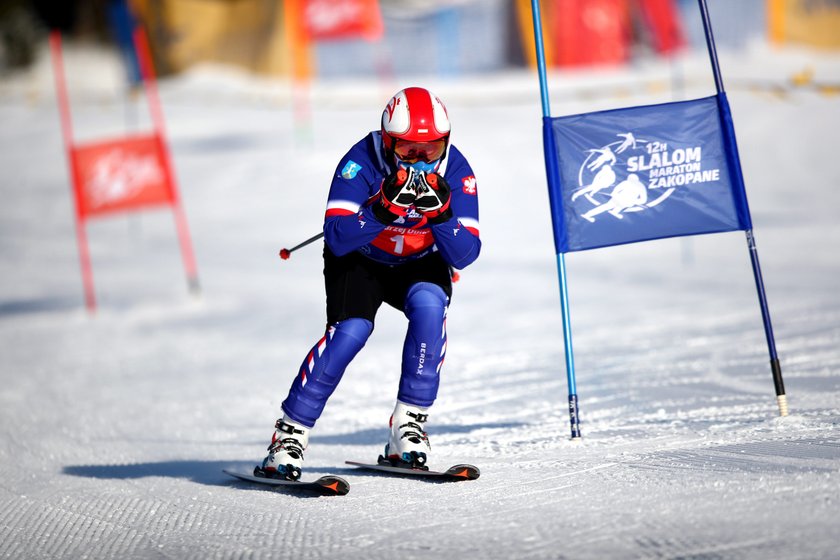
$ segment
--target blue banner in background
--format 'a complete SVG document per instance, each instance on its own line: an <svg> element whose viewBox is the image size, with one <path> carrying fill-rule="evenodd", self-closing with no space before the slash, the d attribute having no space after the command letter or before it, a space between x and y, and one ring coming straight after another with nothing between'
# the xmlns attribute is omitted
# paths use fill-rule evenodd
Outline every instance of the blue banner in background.
<svg viewBox="0 0 840 560"><path fill-rule="evenodd" d="M728 105L725 97L714 96L690 101L638 107L543 119L556 250L562 253L670 237L752 229L739 165L729 165L738 161L733 132L722 128L721 111L728 117Z"/></svg>

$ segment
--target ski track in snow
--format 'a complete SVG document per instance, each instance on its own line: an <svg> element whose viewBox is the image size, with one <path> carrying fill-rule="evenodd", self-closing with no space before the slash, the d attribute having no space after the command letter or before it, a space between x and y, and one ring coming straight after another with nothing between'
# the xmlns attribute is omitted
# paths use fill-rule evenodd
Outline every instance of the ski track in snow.
<svg viewBox="0 0 840 560"><path fill-rule="evenodd" d="M311 124L297 125L281 94L262 82L211 70L160 83L174 160L194 240L204 294L196 301L186 294L172 219L165 210L105 219L88 225L100 309L92 318L83 311L65 156L46 61L29 76L0 83L0 164L3 170L0 233L0 558L526 558L837 558L840 511L840 251L840 172L835 164L840 101L805 90L779 96L739 89L730 93L760 255L792 414L777 418L764 336L743 233L654 242L567 255L583 441L570 441L558 291L545 184L536 77L518 74L490 80L479 94L471 80L431 83L447 103L455 125L454 141L471 158L481 189L483 254L457 284L448 322L449 348L440 395L430 423L434 467L469 461L482 469L479 481L443 484L377 475L344 466L344 460L372 460L381 452L398 380L404 317L384 308L369 344L349 369L312 436L304 477L336 474L350 481L351 493L341 498L314 497L242 484L222 474L222 468L249 469L262 458L289 383L323 326L320 250L311 246L280 262L277 251L317 232L333 167L346 148L376 124L383 96L379 86L316 85ZM94 75L82 50L68 52L77 136L85 139L118 132L129 121L145 122L142 105L125 104L100 55ZM573 96L575 84L656 79L661 68L644 68L554 79L557 114L663 101L654 93L591 99ZM769 80L808 62L836 76L840 60L808 53L749 52L722 56L724 79L763 72ZM685 63L690 76L707 76L703 58ZM688 97L713 92L705 78Z"/></svg>

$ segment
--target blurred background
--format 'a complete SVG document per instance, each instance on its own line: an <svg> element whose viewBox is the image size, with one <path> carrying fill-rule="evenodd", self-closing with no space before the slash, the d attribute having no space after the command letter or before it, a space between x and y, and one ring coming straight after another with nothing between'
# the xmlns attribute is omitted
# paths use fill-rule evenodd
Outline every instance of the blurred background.
<svg viewBox="0 0 840 560"><path fill-rule="evenodd" d="M0 277L6 303L0 309L78 308L79 298L70 174L67 167L68 138L78 147L147 130L153 108L142 86L133 30L147 37L157 75L168 143L193 238L205 295L243 291L243 276L254 294L282 278L319 270L319 250L301 251L287 267L278 267L277 252L317 233L333 167L346 148L376 126L385 101L403 86L422 84L442 96L456 125L457 146L469 155L484 188L482 219L489 248L511 235L506 217L511 201L503 197L510 183L530 185L517 199L525 208L545 204L539 86L536 75L530 0L35 0L0 0L0 164L5 204L0 207ZM697 0L543 0L541 7L554 116L714 94ZM707 0L728 92L746 94L733 100L740 123L757 98L773 106L776 118L798 106L797 91L831 104L840 92L840 3L836 0ZM169 213L134 213L88 224L99 298L113 308L166 294L178 300L183 284ZM73 131L69 133L57 104L56 53L48 38L60 33ZM529 263L521 248L532 245L526 229L542 240L551 238L547 211L520 233L518 257ZM745 165L759 166L764 156L758 151L743 154ZM157 281L137 273L144 258ZM231 261L237 261L248 274L229 275ZM799 163L784 168L796 185ZM552 249L534 246L538 261ZM500 147L508 164L499 169ZM320 298L320 286L314 282L313 297ZM269 280L252 270L261 266Z"/></svg>
<svg viewBox="0 0 840 560"><path fill-rule="evenodd" d="M126 54L131 80L139 79L136 64L132 66L131 26L138 21L149 35L159 75L180 74L198 64L211 62L233 65L261 75L318 79L343 78L397 78L416 75L456 76L496 72L533 65L530 1L526 0L100 0L3 0L0 4L0 73L5 74L33 65L49 29L59 29L69 38L120 50ZM625 65L704 46L696 0L555 0L542 3L547 60L552 67L577 67L593 65ZM779 45L801 45L833 50L840 49L840 2L828 0L708 0L717 42L720 48L745 48L757 42Z"/></svg>

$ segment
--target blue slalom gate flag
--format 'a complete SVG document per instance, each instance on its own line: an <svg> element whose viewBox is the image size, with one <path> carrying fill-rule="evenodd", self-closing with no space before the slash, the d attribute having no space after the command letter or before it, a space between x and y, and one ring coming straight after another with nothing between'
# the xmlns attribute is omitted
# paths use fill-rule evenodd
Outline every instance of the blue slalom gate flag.
<svg viewBox="0 0 840 560"><path fill-rule="evenodd" d="M545 158L548 172L555 245L558 254L662 238L751 229L751 222L728 103L724 92L715 96L688 101L626 108L560 117L544 117Z"/></svg>

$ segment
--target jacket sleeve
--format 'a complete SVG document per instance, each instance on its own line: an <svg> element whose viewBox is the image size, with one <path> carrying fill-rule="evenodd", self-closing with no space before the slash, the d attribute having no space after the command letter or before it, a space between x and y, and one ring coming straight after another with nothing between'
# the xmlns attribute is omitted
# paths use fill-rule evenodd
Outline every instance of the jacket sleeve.
<svg viewBox="0 0 840 560"><path fill-rule="evenodd" d="M371 242L380 233L387 227L376 219L369 205L361 205L355 213L327 216L324 225L324 235L326 244L336 256L343 256Z"/></svg>
<svg viewBox="0 0 840 560"><path fill-rule="evenodd" d="M481 247L481 242L478 236L465 226L461 222L456 216L447 221L431 226L437 248L446 262L457 269L462 269L476 260L479 255Z"/></svg>
<svg viewBox="0 0 840 560"><path fill-rule="evenodd" d="M454 217L445 222L431 226L437 247L445 261L455 268L462 269L476 260L479 255L481 247L479 232L478 194L474 173L466 159L453 145L450 149L450 163L444 175L451 189L451 198L450 203Z"/></svg>
<svg viewBox="0 0 840 560"><path fill-rule="evenodd" d="M375 218L370 207L371 198L379 189L382 177L376 170L366 151L368 139L364 139L355 145L339 162L330 187L323 229L326 244L335 255L340 256L347 254L369 243L386 227Z"/></svg>

